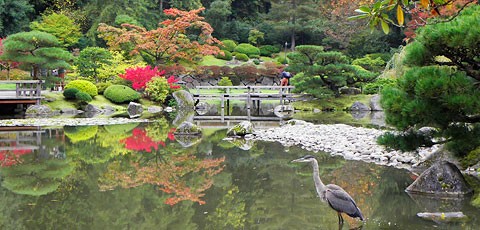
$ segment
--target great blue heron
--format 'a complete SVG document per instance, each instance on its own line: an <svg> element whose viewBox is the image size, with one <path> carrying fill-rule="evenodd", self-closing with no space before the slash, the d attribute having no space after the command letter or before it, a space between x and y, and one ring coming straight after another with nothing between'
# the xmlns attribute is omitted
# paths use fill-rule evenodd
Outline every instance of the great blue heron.
<svg viewBox="0 0 480 230"><path fill-rule="evenodd" d="M342 213L346 213L350 217L354 218L358 217L362 222L364 219L363 215L353 199L347 192L343 190L340 186L333 184L324 185L320 178L319 173L319 168L317 160L311 155L307 155L292 161L293 162L311 162L313 169L313 177L315 185L316 190L318 194L323 202L328 202L329 206L336 211L338 216L339 224L343 224L344 220L343 221Z"/></svg>

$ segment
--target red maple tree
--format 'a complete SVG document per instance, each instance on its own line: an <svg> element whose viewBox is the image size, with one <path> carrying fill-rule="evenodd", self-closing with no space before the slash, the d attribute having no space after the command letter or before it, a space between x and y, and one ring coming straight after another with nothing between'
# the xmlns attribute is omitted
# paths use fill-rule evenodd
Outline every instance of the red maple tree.
<svg viewBox="0 0 480 230"><path fill-rule="evenodd" d="M221 42L212 36L213 29L199 14L204 8L188 11L183 11L173 8L164 10L165 14L173 18L164 21L160 23L158 28L151 30L138 26L129 24L123 24L118 28L100 23L98 29L99 37L103 38L112 49L119 49L126 44L130 44L134 48L129 52L133 55L140 54L148 55L155 60L155 64L172 63L176 63L181 60L188 62L194 62L203 55L218 54L221 50L215 45ZM199 34L195 34L197 39L193 41L192 36L193 31L199 31Z"/></svg>
<svg viewBox="0 0 480 230"><path fill-rule="evenodd" d="M131 81L133 89L137 90L141 90L145 88L147 83L154 77L162 77L165 73L165 71L161 71L156 67L152 68L151 66L147 66L143 67L128 68L125 70L125 74L120 74L119 77L123 78L123 79Z"/></svg>
<svg viewBox="0 0 480 230"><path fill-rule="evenodd" d="M10 70L18 67L20 63L17 62L7 61L2 60L1 57L4 51L3 44L2 42L3 38L0 38L0 71L3 70L7 70L7 80L10 80Z"/></svg>

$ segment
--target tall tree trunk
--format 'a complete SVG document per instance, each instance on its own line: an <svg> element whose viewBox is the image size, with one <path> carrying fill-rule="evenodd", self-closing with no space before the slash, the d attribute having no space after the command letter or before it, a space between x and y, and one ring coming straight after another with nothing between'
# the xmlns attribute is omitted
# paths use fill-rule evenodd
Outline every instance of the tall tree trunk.
<svg viewBox="0 0 480 230"><path fill-rule="evenodd" d="M291 35L291 50L292 52L295 51L295 46L296 24L296 15L297 5L296 0L293 0L292 3L292 7L294 10L294 14L292 16L292 22L293 27Z"/></svg>
<svg viewBox="0 0 480 230"><path fill-rule="evenodd" d="M160 0L159 3L159 8L162 13L163 11L163 5L164 1L162 0Z"/></svg>
<svg viewBox="0 0 480 230"><path fill-rule="evenodd" d="M35 64L33 66L33 80L38 80L39 78L38 79L39 70L39 66Z"/></svg>

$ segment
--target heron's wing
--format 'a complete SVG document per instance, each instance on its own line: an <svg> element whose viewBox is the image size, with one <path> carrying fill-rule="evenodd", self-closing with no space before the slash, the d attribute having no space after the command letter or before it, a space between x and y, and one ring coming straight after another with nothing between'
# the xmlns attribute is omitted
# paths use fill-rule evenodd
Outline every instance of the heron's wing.
<svg viewBox="0 0 480 230"><path fill-rule="evenodd" d="M326 198L330 206L335 210L339 212L343 212L349 215L350 216L355 217L359 216L360 212L355 202L350 195L346 192L340 187L336 185L330 185L327 185Z"/></svg>

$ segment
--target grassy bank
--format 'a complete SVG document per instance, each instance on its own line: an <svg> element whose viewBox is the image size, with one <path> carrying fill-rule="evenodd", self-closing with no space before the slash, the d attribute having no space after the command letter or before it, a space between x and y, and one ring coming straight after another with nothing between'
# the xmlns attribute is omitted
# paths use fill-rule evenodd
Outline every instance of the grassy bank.
<svg viewBox="0 0 480 230"><path fill-rule="evenodd" d="M305 111L313 111L314 109L318 109L324 111L343 111L352 106L354 102L358 101L368 106L371 98L374 96L372 95L346 95L336 98L334 97L330 98L320 99L316 99L309 101L298 101L293 103L295 109Z"/></svg>

